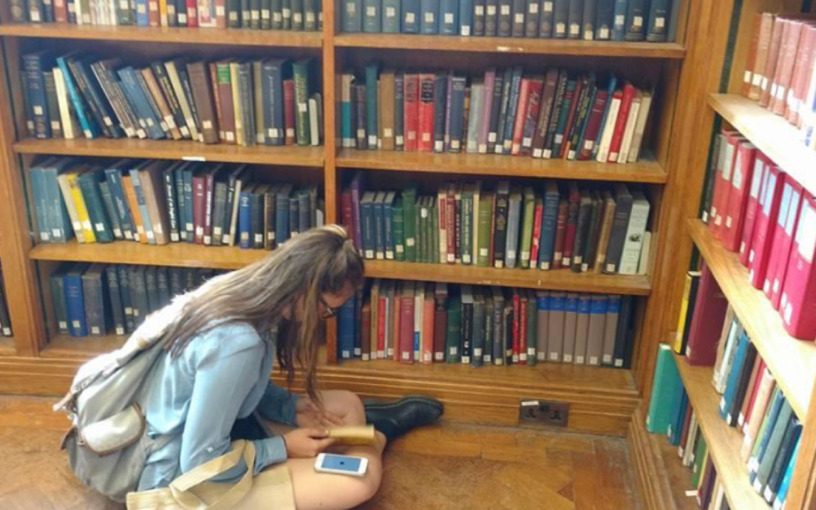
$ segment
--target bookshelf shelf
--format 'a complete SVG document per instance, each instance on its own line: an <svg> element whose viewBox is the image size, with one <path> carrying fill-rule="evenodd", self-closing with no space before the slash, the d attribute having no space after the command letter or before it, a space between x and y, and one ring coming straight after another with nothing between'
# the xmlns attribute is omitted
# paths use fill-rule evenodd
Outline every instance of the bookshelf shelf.
<svg viewBox="0 0 816 510"><path fill-rule="evenodd" d="M155 27L49 24L1 24L0 29L0 36L52 39L71 39L134 42L189 44L280 47L311 48L318 50L322 47L322 32L281 31L236 29Z"/></svg>
<svg viewBox="0 0 816 510"><path fill-rule="evenodd" d="M234 145L220 144L209 145L190 141L115 139L100 138L91 140L83 139L68 140L62 139L33 139L29 138L14 143L13 148L19 154L45 154L69 156L86 156L185 160L219 162L285 165L322 168L324 159L323 147L281 146L277 147L263 146L242 147Z"/></svg>
<svg viewBox="0 0 816 510"><path fill-rule="evenodd" d="M783 170L794 178L806 189L812 193L816 193L816 175L812 170L816 165L816 151L809 150L800 140L799 130L781 117L763 108L759 104L744 97L734 94L710 94L708 101L712 108L760 150L773 160Z"/></svg>
<svg viewBox="0 0 816 510"><path fill-rule="evenodd" d="M433 173L478 175L508 177L550 178L661 184L667 182L667 174L657 161L644 161L631 164L608 164L585 161L548 160L511 156L476 154L450 154L390 151L369 151L350 149L343 149L339 153L335 164L341 168L346 168Z"/></svg>
<svg viewBox="0 0 816 510"><path fill-rule="evenodd" d="M111 243L100 243L82 244L74 241L63 244L43 244L35 246L29 253L30 259L44 261L65 261L122 264L153 265L196 268L201 267L220 269L237 269L262 258L270 252L258 249L243 249L225 246L207 246L188 243L171 243L164 245L149 245L128 241L119 241Z"/></svg>
<svg viewBox="0 0 816 510"><path fill-rule="evenodd" d="M341 34L334 37L334 45L338 47L411 50L435 50L451 52L504 53L539 55L567 55L597 57L615 57L681 59L685 57L685 47L677 43L630 43L552 39L440 36L395 34Z"/></svg>
<svg viewBox="0 0 816 510"><path fill-rule="evenodd" d="M45 348L41 351L41 355L46 358L54 358L71 359L81 361L89 359L96 355L114 350L124 344L127 338L126 336L107 335L102 336L73 337L66 335L55 335L49 341Z"/></svg>
<svg viewBox="0 0 816 510"><path fill-rule="evenodd" d="M415 280L480 285L498 285L508 287L619 294L648 295L651 289L649 276L633 276L607 275L591 273L575 273L567 269L548 271L525 269L499 269L474 266L366 260L365 271L367 277L406 280Z"/></svg>
<svg viewBox="0 0 816 510"><path fill-rule="evenodd" d="M688 222L690 234L722 290L757 349L799 418L805 421L816 374L816 343L798 340L788 335L783 326L781 318L762 291L753 288L748 279L748 271L739 261L737 255L726 250L710 234L705 224L695 219Z"/></svg>
<svg viewBox="0 0 816 510"><path fill-rule="evenodd" d="M727 499L731 508L767 510L769 507L750 485L746 467L737 453L740 449L743 437L736 428L729 427L719 415L719 396L714 390L710 383L713 371L711 367L694 367L689 365L683 357L675 354L677 365L690 402L696 415L719 479L724 484Z"/></svg>

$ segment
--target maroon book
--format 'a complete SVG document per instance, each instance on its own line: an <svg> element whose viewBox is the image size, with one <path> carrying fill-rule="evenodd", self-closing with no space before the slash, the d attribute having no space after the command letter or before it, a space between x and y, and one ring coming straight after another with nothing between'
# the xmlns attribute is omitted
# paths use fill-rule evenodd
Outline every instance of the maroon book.
<svg viewBox="0 0 816 510"><path fill-rule="evenodd" d="M704 262L701 269L701 275L698 290L694 304L693 312L686 352L686 356L690 365L713 366L716 358L717 345L719 341L726 312L728 306L728 302L708 267Z"/></svg>

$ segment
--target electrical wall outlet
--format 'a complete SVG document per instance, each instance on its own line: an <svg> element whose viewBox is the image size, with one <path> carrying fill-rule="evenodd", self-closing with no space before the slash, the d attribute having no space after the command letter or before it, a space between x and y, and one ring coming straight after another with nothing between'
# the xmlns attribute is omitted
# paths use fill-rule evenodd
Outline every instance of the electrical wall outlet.
<svg viewBox="0 0 816 510"><path fill-rule="evenodd" d="M520 401L519 412L519 421L525 423L535 423L563 427L567 426L569 411L569 404L565 403L540 400L530 399L525 399Z"/></svg>

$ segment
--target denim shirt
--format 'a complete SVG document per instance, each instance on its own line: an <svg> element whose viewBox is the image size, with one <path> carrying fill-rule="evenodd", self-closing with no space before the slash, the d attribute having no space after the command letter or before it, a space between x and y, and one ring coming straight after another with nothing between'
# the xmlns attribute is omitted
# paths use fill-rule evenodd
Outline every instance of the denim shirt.
<svg viewBox="0 0 816 510"><path fill-rule="evenodd" d="M175 478L197 466L229 451L231 429L236 419L248 416L257 409L265 418L295 426L295 406L297 397L286 390L276 386L269 380L275 353L274 340L261 337L250 324L233 322L220 325L193 338L178 358L167 355L157 363L145 401L146 432L152 436L171 435L168 443L148 456L139 481L138 491L168 486ZM253 469L255 475L269 465L281 462L287 458L285 445L281 436L254 441L256 457ZM227 482L236 480L245 473L246 467L243 461L214 480Z"/></svg>

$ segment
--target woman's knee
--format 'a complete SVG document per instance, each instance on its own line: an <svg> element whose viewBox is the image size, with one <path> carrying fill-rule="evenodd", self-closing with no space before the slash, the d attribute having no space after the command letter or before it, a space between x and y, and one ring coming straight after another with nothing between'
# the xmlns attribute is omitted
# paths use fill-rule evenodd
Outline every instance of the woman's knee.
<svg viewBox="0 0 816 510"><path fill-rule="evenodd" d="M345 390L330 390L325 393L324 398L324 403L329 411L343 416L348 425L365 424L365 410L362 401L355 393Z"/></svg>

